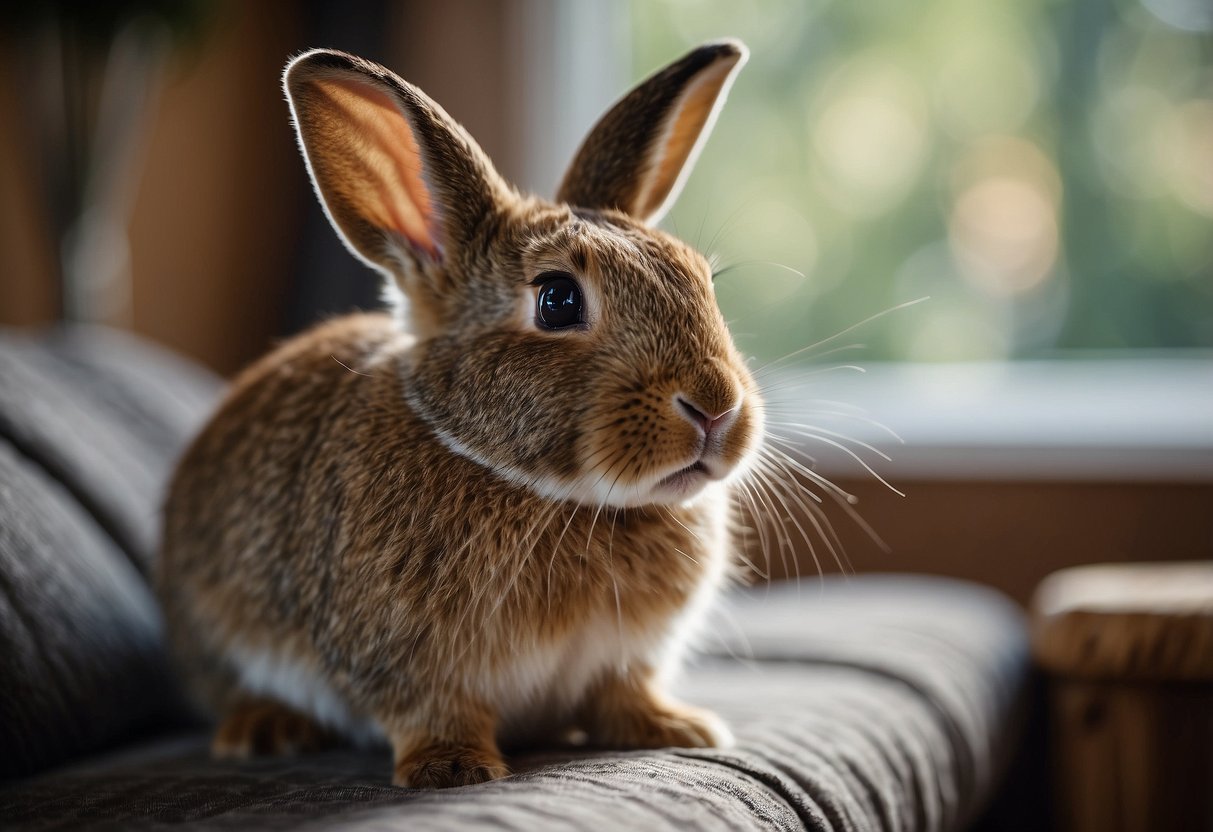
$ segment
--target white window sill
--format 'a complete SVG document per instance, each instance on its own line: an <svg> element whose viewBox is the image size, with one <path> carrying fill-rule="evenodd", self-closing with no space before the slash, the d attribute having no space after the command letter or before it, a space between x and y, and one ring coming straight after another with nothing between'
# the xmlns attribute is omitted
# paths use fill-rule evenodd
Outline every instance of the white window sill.
<svg viewBox="0 0 1213 832"><path fill-rule="evenodd" d="M786 434L792 429L774 424L782 420L801 422L843 433L885 452L890 460L857 446L856 452L889 481L916 479L1213 482L1213 356L1200 354L1190 357L1069 360L1005 363L916 364L868 364L864 373L812 367L805 376L772 378L770 430ZM869 476L857 462L839 450L814 439L796 439L801 448L816 459L818 470L831 477ZM886 432L860 419L821 414L846 410L833 401L855 406L854 413L887 425L905 441L901 445Z"/></svg>

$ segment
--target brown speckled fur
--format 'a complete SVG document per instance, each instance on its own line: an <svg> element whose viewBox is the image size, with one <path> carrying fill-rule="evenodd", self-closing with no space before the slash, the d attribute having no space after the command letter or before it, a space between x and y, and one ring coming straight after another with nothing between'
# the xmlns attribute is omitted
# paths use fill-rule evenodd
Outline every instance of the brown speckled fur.
<svg viewBox="0 0 1213 832"><path fill-rule="evenodd" d="M385 70L341 53L312 52L291 63L286 80L311 172L334 223L357 254L392 277L408 299L407 311L337 318L288 342L240 375L220 410L185 454L170 490L158 583L173 644L190 689L223 720L214 740L217 754L281 753L321 745L335 734L384 735L396 752L395 783L425 787L471 784L507 774L498 744L546 741L579 727L594 744L620 747L699 746L720 744L728 734L712 714L668 700L661 688L701 607L728 571L728 481L705 482L685 498L653 496L658 482L703 455L717 481L742 467L761 437L761 402L716 306L707 263L688 246L615 208L620 185L596 200L592 160L582 149L578 208L517 195L503 183L469 137L423 94ZM707 115L678 111L676 89L711 71L718 91L745 53L734 43L708 45L692 62L701 70L659 74L635 91L634 133L649 136L668 119L706 124ZM585 289L589 311L585 329L542 332L529 316L537 273L570 271ZM627 98L586 142L610 148L610 181L650 177L680 166L637 157L630 170L620 165ZM707 439L674 402L676 393L730 420ZM404 219L410 204L383 207L384 180L408 191L426 226ZM391 138L389 158L376 156L374 131ZM673 182L648 181L641 190L668 194Z"/></svg>

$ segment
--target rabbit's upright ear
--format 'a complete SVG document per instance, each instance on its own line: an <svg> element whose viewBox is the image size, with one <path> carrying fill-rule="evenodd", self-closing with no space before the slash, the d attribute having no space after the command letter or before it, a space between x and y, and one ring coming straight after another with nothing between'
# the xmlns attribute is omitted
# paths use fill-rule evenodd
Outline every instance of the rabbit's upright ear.
<svg viewBox="0 0 1213 832"><path fill-rule="evenodd" d="M331 221L352 252L372 266L400 279L402 270L421 269L459 253L510 192L480 148L457 123L421 91L381 66L338 51L314 50L295 59L285 69L284 85L309 173Z"/></svg>
<svg viewBox="0 0 1213 832"><path fill-rule="evenodd" d="M678 194L725 98L733 79L749 54L742 43L731 39L703 44L679 60L647 78L612 107L593 128L578 151L557 193L558 201L586 208L614 208L646 222L657 222Z"/></svg>

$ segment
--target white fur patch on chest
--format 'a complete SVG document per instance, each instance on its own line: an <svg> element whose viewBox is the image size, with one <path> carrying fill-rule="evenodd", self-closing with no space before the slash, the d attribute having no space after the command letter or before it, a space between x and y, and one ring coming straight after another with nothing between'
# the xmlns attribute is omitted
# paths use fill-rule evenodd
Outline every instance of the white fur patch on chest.
<svg viewBox="0 0 1213 832"><path fill-rule="evenodd" d="M631 663L650 660L660 651L666 638L665 631L639 634L623 631L612 609L612 615L599 614L590 618L578 629L561 641L528 645L511 656L492 677L484 679L480 692L497 706L500 722L499 735L507 741L523 741L533 734L547 732L570 718L592 684L606 672L625 670Z"/></svg>
<svg viewBox="0 0 1213 832"><path fill-rule="evenodd" d="M626 619L613 604L589 617L563 640L538 644L521 645L493 677L485 680L480 693L498 707L502 737L525 739L528 735L555 727L551 723L569 719L591 686L608 672L624 673L633 665L646 665L654 671L658 685L664 686L679 669L681 655L696 638L723 582L726 554L721 550L701 553L706 560L701 581L680 611L669 618L653 619L645 630L629 628L622 622Z"/></svg>

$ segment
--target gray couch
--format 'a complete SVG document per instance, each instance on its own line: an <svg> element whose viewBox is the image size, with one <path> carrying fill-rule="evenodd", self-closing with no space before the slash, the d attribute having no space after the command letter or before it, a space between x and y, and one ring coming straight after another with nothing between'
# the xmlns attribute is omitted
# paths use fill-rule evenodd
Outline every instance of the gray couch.
<svg viewBox="0 0 1213 832"><path fill-rule="evenodd" d="M739 740L733 749L595 753L548 750L513 759L514 776L485 785L433 794L391 787L387 752L344 751L243 763L210 761L205 728L190 721L161 651L157 610L146 580L154 553L160 491L173 459L220 392L215 378L136 339L105 330L73 329L37 336L0 333L0 792L0 829L123 828L188 824L215 828L550 829L678 829L949 830L973 826L998 789L1022 731L1030 678L1023 621L1017 607L988 589L943 579L867 575L735 592L681 685L683 695L726 716ZM1023 801L1005 799L986 828L1008 825Z"/></svg>

